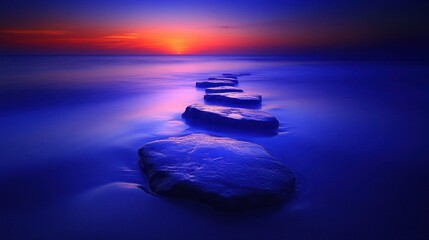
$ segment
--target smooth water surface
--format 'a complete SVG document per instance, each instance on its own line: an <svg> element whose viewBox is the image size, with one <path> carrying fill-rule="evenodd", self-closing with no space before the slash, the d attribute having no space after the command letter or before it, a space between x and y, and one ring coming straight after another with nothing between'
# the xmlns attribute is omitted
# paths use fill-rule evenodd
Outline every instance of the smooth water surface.
<svg viewBox="0 0 429 240"><path fill-rule="evenodd" d="M0 219L1 239L289 239L424 239L429 237L429 139L428 135L429 69L427 63L398 62L296 61L281 57L207 56L23 56L0 58L1 159L0 164ZM298 187L294 198L281 207L233 214L223 213L202 204L154 197L143 191L144 179L138 166L137 149L148 141L196 132L202 132L254 142L264 146L272 155L292 169L298 179ZM204 92L194 87L195 81L225 73L252 73L240 78L240 89L264 96L261 109L276 115L281 123L279 135L265 136L188 126L180 117L186 106L193 103L203 103Z"/></svg>

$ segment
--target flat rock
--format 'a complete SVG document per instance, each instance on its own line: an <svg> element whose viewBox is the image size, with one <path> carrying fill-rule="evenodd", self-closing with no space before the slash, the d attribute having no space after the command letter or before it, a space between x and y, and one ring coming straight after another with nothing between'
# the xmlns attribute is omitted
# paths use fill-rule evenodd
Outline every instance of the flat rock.
<svg viewBox="0 0 429 240"><path fill-rule="evenodd" d="M243 129L255 131L277 132L279 125L279 121L272 114L263 111L239 108L235 108L215 106L196 104L188 106L182 116L186 119L193 122L239 129Z"/></svg>
<svg viewBox="0 0 429 240"><path fill-rule="evenodd" d="M140 165L148 180L148 186L151 192L155 194L179 198L191 199L207 203L221 209L232 211L263 207L281 203L291 195L295 188L295 178L288 168L274 159L263 147L253 143L222 137L216 137L204 134L193 134L181 137L172 137L147 143L139 149Z"/></svg>
<svg viewBox="0 0 429 240"><path fill-rule="evenodd" d="M210 93L205 95L204 98L206 101L213 102L229 103L239 105L244 105L242 106L249 105L260 105L262 101L262 96L258 95L251 95L243 93L235 92L229 92L225 93Z"/></svg>
<svg viewBox="0 0 429 240"><path fill-rule="evenodd" d="M205 88L211 87L226 86L234 86L237 84L233 82L228 80L209 80L207 81L202 81L196 82L196 87Z"/></svg>
<svg viewBox="0 0 429 240"><path fill-rule="evenodd" d="M218 87L206 88L205 91L207 93L216 93L233 92L243 92L243 90L236 87L228 86L222 86Z"/></svg>
<svg viewBox="0 0 429 240"><path fill-rule="evenodd" d="M225 73L221 75L224 77L230 78L234 78L237 79L238 77L239 76L235 74L231 74Z"/></svg>
<svg viewBox="0 0 429 240"><path fill-rule="evenodd" d="M223 73L222 76L227 77L232 77L247 76L252 74L249 73L240 73L236 74L228 73Z"/></svg>
<svg viewBox="0 0 429 240"><path fill-rule="evenodd" d="M238 80L236 78L224 77L211 77L207 79L210 80L216 80L227 81L231 81L237 84L238 84Z"/></svg>

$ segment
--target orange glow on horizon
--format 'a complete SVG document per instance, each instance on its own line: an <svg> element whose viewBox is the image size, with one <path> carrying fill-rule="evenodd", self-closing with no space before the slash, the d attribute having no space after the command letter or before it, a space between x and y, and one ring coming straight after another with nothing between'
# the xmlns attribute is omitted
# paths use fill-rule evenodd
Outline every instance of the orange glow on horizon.
<svg viewBox="0 0 429 240"><path fill-rule="evenodd" d="M282 33L279 35L265 34L248 30L225 31L223 28L197 28L190 25L170 26L161 26L146 28L145 30L124 32L117 30L99 29L95 30L91 29L83 29L71 31L52 29L0 29L0 39L1 44L7 47L61 51L102 52L115 53L156 54L172 54L176 55L185 54L214 53L233 53L243 51L247 51L251 52L259 49L293 47L303 47L317 45L329 44L329 42L335 42L335 33L328 35L324 34L316 38L311 35L297 35L287 32Z"/></svg>

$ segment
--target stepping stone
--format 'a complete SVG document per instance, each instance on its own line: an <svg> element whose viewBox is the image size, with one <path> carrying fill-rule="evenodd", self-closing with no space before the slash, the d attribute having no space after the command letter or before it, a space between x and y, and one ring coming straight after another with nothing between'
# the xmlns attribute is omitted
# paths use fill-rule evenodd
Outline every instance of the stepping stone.
<svg viewBox="0 0 429 240"><path fill-rule="evenodd" d="M229 103L233 104L244 105L260 105L263 98L259 95L251 95L243 93L235 92L228 92L226 93L210 93L205 95L204 98L206 101L213 102Z"/></svg>
<svg viewBox="0 0 429 240"><path fill-rule="evenodd" d="M233 82L228 80L209 80L207 81L202 81L196 82L196 87L205 88L211 87L226 86L233 86L237 85Z"/></svg>
<svg viewBox="0 0 429 240"><path fill-rule="evenodd" d="M271 114L263 111L239 108L235 108L215 106L196 104L194 104L187 107L185 111L182 115L182 117L193 123L205 124L237 129L242 129L251 130L255 132L261 131L270 132L277 132L279 125L279 120Z"/></svg>
<svg viewBox="0 0 429 240"><path fill-rule="evenodd" d="M238 80L235 78L227 78L223 77L221 78L211 77L207 79L210 80L218 80L227 81L231 81L237 84L238 84Z"/></svg>
<svg viewBox="0 0 429 240"><path fill-rule="evenodd" d="M222 137L216 137L204 134L193 134L181 137L172 137L147 143L138 151L141 167L147 178L148 186L152 194L194 200L209 204L222 210L235 211L263 207L281 203L288 199L295 189L295 178L288 168L276 160L261 146L253 143Z"/></svg>
<svg viewBox="0 0 429 240"><path fill-rule="evenodd" d="M207 93L216 93L233 92L243 92L243 90L236 87L228 86L222 86L218 87L206 88L205 91Z"/></svg>
<svg viewBox="0 0 429 240"><path fill-rule="evenodd" d="M232 78L236 78L239 76L235 74L225 73L221 75L224 77Z"/></svg>
<svg viewBox="0 0 429 240"><path fill-rule="evenodd" d="M235 74L227 73L223 73L222 76L227 77L232 77L247 76L252 74L249 73L241 73Z"/></svg>
<svg viewBox="0 0 429 240"><path fill-rule="evenodd" d="M238 75L234 74L222 74L223 77L229 78L233 78L237 79L238 77Z"/></svg>

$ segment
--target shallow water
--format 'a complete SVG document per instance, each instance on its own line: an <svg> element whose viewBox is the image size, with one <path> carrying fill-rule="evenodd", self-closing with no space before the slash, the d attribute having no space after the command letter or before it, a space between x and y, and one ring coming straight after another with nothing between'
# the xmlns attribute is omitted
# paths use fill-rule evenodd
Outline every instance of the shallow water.
<svg viewBox="0 0 429 240"><path fill-rule="evenodd" d="M24 56L0 58L1 155L0 170L0 224L2 239L237 239L424 239L429 237L429 158L427 117L429 98L429 64L406 62L297 61L281 57L179 56ZM265 147L272 155L292 169L299 181L295 196L283 206L237 214L221 213L205 205L153 197L143 191L144 179L138 166L137 149L147 141L195 132L203 132L255 142ZM203 103L203 91L194 88L194 82L225 72L245 72L253 75L240 77L240 87L247 92L263 95L262 109L274 114L281 121L280 133L274 137L189 126L180 118L187 104Z"/></svg>

